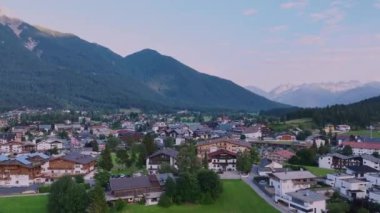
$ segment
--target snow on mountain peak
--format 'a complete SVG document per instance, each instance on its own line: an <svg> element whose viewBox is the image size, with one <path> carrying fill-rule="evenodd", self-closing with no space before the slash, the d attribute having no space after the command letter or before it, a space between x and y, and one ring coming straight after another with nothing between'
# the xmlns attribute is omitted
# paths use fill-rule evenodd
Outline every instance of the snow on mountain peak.
<svg viewBox="0 0 380 213"><path fill-rule="evenodd" d="M4 15L1 15L1 12L0 15L0 24L7 26L14 32L17 37L20 37L21 32L22 34L22 29L20 27L23 22L21 20L14 18L10 18Z"/></svg>
<svg viewBox="0 0 380 213"><path fill-rule="evenodd" d="M38 45L38 41L33 40L30 36L27 41L26 41L24 45L28 50L33 51L36 46Z"/></svg>

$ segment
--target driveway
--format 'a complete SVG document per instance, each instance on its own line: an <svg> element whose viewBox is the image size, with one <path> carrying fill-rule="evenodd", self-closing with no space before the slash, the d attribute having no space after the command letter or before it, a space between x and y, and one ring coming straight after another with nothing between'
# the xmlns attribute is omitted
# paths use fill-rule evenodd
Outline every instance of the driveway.
<svg viewBox="0 0 380 213"><path fill-rule="evenodd" d="M275 203L273 199L260 190L252 181L253 179L253 175L251 174L247 177L241 179L247 184L262 198L269 204L276 209L282 213L286 213L291 212L289 209L284 206L280 205L282 204Z"/></svg>
<svg viewBox="0 0 380 213"><path fill-rule="evenodd" d="M235 171L225 171L224 173L219 175L220 177L220 179L228 180L228 179L232 180L241 179L241 177L239 173Z"/></svg>

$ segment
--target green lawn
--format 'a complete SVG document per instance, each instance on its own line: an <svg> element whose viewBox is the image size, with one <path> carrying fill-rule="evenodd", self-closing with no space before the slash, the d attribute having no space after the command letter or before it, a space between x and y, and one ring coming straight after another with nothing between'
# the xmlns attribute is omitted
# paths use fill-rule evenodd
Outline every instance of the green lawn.
<svg viewBox="0 0 380 213"><path fill-rule="evenodd" d="M348 135L356 135L370 137L371 135L370 131L368 130L354 130L356 131L351 131L347 133L344 134ZM372 136L375 138L380 138L380 131L375 131L375 129L372 133Z"/></svg>
<svg viewBox="0 0 380 213"><path fill-rule="evenodd" d="M45 195L40 195L38 196L30 196L14 197L0 198L0 213L42 213L47 212L47 196Z"/></svg>
<svg viewBox="0 0 380 213"><path fill-rule="evenodd" d="M327 174L331 174L336 173L336 171L332 169L328 169L316 167L308 166L302 166L304 167L309 171L315 175L319 177L323 177L327 175Z"/></svg>
<svg viewBox="0 0 380 213"><path fill-rule="evenodd" d="M220 198L214 204L210 205L187 205L173 206L169 208L162 208L158 206L153 206L131 205L127 206L124 213L159 213L163 212L168 213L212 213L243 213L248 212L273 213L278 211L268 204L251 189L248 185L243 182L239 180L226 180L228 181L223 181L224 191Z"/></svg>
<svg viewBox="0 0 380 213"><path fill-rule="evenodd" d="M127 205L124 213L159 213L163 212L172 213L194 213L192 212L201 213L242 213L249 212L272 213L278 212L257 195L247 184L239 180L226 180L228 181L223 181L224 191L220 198L213 205L187 205L173 206L169 208L162 208L158 206L146 206L134 204L135 205ZM0 198L0 213L43 213L47 212L46 206L47 204L47 196L42 195L40 196L25 196L6 198Z"/></svg>

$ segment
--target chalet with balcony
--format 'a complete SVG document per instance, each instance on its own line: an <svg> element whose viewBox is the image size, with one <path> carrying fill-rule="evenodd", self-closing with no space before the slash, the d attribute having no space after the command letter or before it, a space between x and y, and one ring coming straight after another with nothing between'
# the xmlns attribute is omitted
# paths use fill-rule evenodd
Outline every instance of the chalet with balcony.
<svg viewBox="0 0 380 213"><path fill-rule="evenodd" d="M154 153L147 158L146 161L146 167L150 175L151 174L157 174L159 169L162 164L166 164L176 168L176 160L178 153L176 150L168 148L164 148L164 149L159 150Z"/></svg>
<svg viewBox="0 0 380 213"><path fill-rule="evenodd" d="M45 180L41 172L41 168L44 163L48 161L49 157L41 153L30 153L28 154L20 155L13 158L0 155L0 185L9 187L22 186L28 186L35 183L43 183Z"/></svg>
<svg viewBox="0 0 380 213"><path fill-rule="evenodd" d="M362 165L362 158L359 156L347 156L337 153L332 153L319 157L318 162L320 168L335 169L342 169L347 167L348 166L357 166Z"/></svg>
<svg viewBox="0 0 380 213"><path fill-rule="evenodd" d="M212 152L208 154L208 168L216 172L232 171L236 171L236 166L237 154L224 149L219 149L218 151Z"/></svg>
<svg viewBox="0 0 380 213"><path fill-rule="evenodd" d="M196 145L197 149L197 153L199 158L204 158L205 155L216 151L222 149L237 154L238 152L242 152L249 151L251 148L251 144L240 140L231 139L227 138L223 138L221 139L215 139L202 142L200 142Z"/></svg>

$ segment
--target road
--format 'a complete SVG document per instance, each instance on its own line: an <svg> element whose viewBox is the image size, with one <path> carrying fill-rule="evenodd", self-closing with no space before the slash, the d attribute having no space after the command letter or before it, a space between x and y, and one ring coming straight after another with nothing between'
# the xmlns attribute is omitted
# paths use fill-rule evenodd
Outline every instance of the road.
<svg viewBox="0 0 380 213"><path fill-rule="evenodd" d="M252 181L253 179L253 175L251 174L247 177L242 177L242 180L247 184L261 197L269 204L282 213L286 213L291 212L289 209L279 204L275 203L273 199L260 190L255 184L254 185Z"/></svg>

